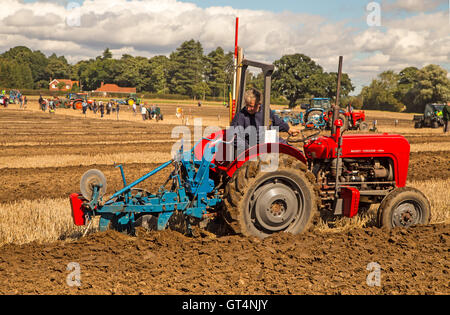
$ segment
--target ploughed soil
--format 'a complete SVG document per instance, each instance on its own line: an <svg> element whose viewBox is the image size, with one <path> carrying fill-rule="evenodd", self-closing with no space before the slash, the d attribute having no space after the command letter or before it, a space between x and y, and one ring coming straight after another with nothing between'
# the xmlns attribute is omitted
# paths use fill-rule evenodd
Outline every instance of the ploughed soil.
<svg viewBox="0 0 450 315"><path fill-rule="evenodd" d="M376 228L356 229L349 232L329 233L314 231L302 235L278 234L263 240L234 235L218 237L199 231L196 237L187 237L174 231L154 232L138 231L137 236L130 236L111 231L93 234L75 241L66 240L48 244L33 243L22 245L8 244L0 248L0 294L450 294L449 257L450 227L445 224L387 231ZM170 140L171 125L143 125L138 123L90 120L82 121L78 118L55 115L47 125L48 115L6 110L0 114L0 156L15 158L26 155L102 153L138 152L142 146L130 142L138 140ZM43 168L2 168L0 179L0 202L19 201L23 199L60 198L79 191L80 176L89 169L96 168L104 172L108 180L108 192L113 192L123 186L119 170L109 165L51 167ZM450 175L448 151L411 153L409 180L447 179ZM155 164L135 163L123 165L128 179L133 181L157 166ZM70 287L66 281L72 270L66 268L72 261L80 265L81 286ZM380 268L380 286L369 286L366 280L371 277L370 263L378 263ZM154 192L168 176L168 171L157 174L144 188ZM441 138L431 135L414 134L409 140L415 143L438 142ZM173 143L154 143L157 152L169 152ZM99 140L112 143L98 144Z"/></svg>
<svg viewBox="0 0 450 315"><path fill-rule="evenodd" d="M95 234L73 242L58 242L50 244L5 245L0 252L0 294L449 294L450 240L450 226L436 225L388 231L372 228L344 233L308 233L296 236L283 233L262 240L237 236L188 238L174 231L154 232L138 231L138 236L134 237L111 231ZM68 263L78 263L80 272L80 286L69 286L67 280L74 281L73 267L68 269ZM380 276L379 286L368 286L377 270Z"/></svg>

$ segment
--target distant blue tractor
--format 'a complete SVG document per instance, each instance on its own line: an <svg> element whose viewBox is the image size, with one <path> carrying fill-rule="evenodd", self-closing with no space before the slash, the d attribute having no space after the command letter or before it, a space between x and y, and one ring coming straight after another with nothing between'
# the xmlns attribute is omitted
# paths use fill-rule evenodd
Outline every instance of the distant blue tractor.
<svg viewBox="0 0 450 315"><path fill-rule="evenodd" d="M292 126L296 126L302 123L303 119L303 113L294 113L290 110L284 110L282 111L278 111L276 112L284 122L285 122L292 125Z"/></svg>
<svg viewBox="0 0 450 315"><path fill-rule="evenodd" d="M303 124L307 126L310 125L317 129L325 129L328 125L328 112L331 108L331 102L330 98L312 98L309 104L304 104L300 107L306 110L304 115Z"/></svg>

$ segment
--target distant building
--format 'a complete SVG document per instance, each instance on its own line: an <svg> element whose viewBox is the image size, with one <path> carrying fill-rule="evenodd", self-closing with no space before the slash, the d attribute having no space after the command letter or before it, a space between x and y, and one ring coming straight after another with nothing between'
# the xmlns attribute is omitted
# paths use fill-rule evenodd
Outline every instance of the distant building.
<svg viewBox="0 0 450 315"><path fill-rule="evenodd" d="M124 94L136 93L136 88L126 87L119 87L118 85L114 84L104 84L102 81L101 85L102 86L93 92L101 92L105 95L108 93L126 93Z"/></svg>
<svg viewBox="0 0 450 315"><path fill-rule="evenodd" d="M52 91L70 91L72 88L75 83L79 88L79 83L78 81L74 81L67 79L53 79L49 84L49 90ZM61 90L57 87L60 83L64 83L65 85Z"/></svg>

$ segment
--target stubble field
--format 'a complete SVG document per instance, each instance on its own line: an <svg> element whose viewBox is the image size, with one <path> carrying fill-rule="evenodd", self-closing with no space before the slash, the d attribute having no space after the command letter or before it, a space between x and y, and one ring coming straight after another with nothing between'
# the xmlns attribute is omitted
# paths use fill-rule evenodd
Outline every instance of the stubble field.
<svg viewBox="0 0 450 315"><path fill-rule="evenodd" d="M171 150L178 137L172 137L173 127L187 123L190 129L195 118L203 118L203 125L227 126L228 109L218 105L204 105L201 109L192 104L182 106L187 118L182 121L174 116L177 104L160 105L166 119L160 122L147 121L127 110L103 118L90 112L84 117L79 111L60 109L54 114L40 112L33 100L25 110L12 106L0 110L0 238L0 294L16 293L133 294L335 294L376 293L399 294L449 294L449 268L450 174L450 136L444 136L441 129L412 129L412 115L401 114L391 117L381 112L368 112L369 120L377 119L379 132L402 133L411 143L411 155L408 184L423 191L432 202L432 225L405 230L383 231L373 226L376 207L361 217L319 223L312 231L300 236L277 235L263 241L236 236L188 238L172 231L146 233L141 230L136 238L112 232L91 234L80 239L81 230L73 225L68 197L70 193L78 192L80 176L89 169L97 168L107 176L109 194L122 187L121 175L115 164L123 164L127 180L134 180L171 158ZM77 261L81 265L82 283L78 288L68 287L66 265ZM367 266L372 261L381 265L382 280L380 288L366 285ZM166 179L168 172L160 172L142 187L154 192ZM398 126L394 126L394 119L398 119Z"/></svg>

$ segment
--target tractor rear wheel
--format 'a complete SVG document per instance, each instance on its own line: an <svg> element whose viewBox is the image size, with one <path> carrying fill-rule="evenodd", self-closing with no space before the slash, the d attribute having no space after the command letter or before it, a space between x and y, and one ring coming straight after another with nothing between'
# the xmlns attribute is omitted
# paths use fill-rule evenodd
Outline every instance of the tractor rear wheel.
<svg viewBox="0 0 450 315"><path fill-rule="evenodd" d="M296 159L280 153L278 168L274 171L265 171L264 167L268 167L269 163L260 160L246 162L241 168L237 170L232 179L228 182L225 192L223 215L224 219L235 233L263 238L279 232L288 232L294 234L298 234L307 230L312 223L314 216L318 213L317 206L319 198L315 189L315 176L307 170L307 166Z"/></svg>
<svg viewBox="0 0 450 315"><path fill-rule="evenodd" d="M430 222L431 212L430 202L424 194L415 188L404 187L402 188L398 188L389 193L383 200L378 210L378 223L379 227L384 227L389 229L397 227L403 227L407 228L419 224L427 224Z"/></svg>
<svg viewBox="0 0 450 315"><path fill-rule="evenodd" d="M341 132L343 132L349 129L349 122L347 118L344 114L340 113L342 114L339 114L339 119L342 120L343 124L343 126L341 128Z"/></svg>
<svg viewBox="0 0 450 315"><path fill-rule="evenodd" d="M369 126L367 122L361 122L359 125L359 130L364 132L369 130Z"/></svg>

